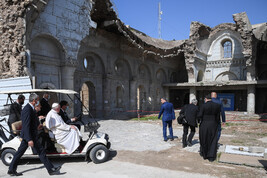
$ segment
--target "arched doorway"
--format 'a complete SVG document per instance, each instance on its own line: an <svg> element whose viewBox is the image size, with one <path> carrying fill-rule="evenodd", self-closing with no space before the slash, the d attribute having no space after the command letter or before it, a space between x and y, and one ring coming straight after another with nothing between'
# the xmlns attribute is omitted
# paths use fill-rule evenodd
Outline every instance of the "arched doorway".
<svg viewBox="0 0 267 178"><path fill-rule="evenodd" d="M84 106L82 108L82 113L85 115L89 115L90 117L90 113L94 118L96 115L96 93L94 84L91 82L84 82L82 86L80 92L81 100ZM89 113L88 111L89 109Z"/></svg>
<svg viewBox="0 0 267 178"><path fill-rule="evenodd" d="M65 53L63 47L59 41L53 37L48 35L40 35L36 37L31 41L30 49L31 51L31 62L30 66L31 76L35 76L36 82L36 86L34 87L37 87L44 83L52 83L55 87L56 88L60 88L61 84L61 74L60 70L62 61L65 59Z"/></svg>

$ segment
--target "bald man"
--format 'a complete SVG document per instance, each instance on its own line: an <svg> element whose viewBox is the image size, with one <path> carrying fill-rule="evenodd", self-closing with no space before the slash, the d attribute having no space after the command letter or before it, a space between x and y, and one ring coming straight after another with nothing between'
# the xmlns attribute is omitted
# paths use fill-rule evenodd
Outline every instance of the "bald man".
<svg viewBox="0 0 267 178"><path fill-rule="evenodd" d="M225 118L225 114L222 102L217 98L217 94L216 92L212 92L211 94L212 102L216 103L221 105L221 117L218 127L218 137L217 139L218 143L221 135L221 120L223 124L224 125L226 121Z"/></svg>

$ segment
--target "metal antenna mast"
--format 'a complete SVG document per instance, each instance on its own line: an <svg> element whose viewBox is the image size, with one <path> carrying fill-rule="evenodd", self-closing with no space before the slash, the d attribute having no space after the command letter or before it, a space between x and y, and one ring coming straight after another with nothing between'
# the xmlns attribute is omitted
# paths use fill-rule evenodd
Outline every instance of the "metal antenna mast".
<svg viewBox="0 0 267 178"><path fill-rule="evenodd" d="M158 31L159 39L161 39L161 14L162 16L161 5L159 1L158 10Z"/></svg>

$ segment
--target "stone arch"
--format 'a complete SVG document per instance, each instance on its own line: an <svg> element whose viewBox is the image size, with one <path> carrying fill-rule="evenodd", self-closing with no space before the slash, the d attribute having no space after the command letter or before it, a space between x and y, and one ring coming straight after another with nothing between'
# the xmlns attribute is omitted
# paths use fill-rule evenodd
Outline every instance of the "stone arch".
<svg viewBox="0 0 267 178"><path fill-rule="evenodd" d="M43 89L56 89L56 86L52 83L43 83L41 84L40 84L38 88Z"/></svg>
<svg viewBox="0 0 267 178"><path fill-rule="evenodd" d="M151 73L147 65L145 64L141 64L138 69L139 80L140 79L151 80Z"/></svg>
<svg viewBox="0 0 267 178"><path fill-rule="evenodd" d="M204 75L202 70L199 70L197 78L197 82L203 81Z"/></svg>
<svg viewBox="0 0 267 178"><path fill-rule="evenodd" d="M96 113L96 106L97 102L96 97L96 93L95 86L91 81L87 81L82 84L80 91L80 97L82 102L85 107L82 107L81 109L84 115L88 115L92 114L93 117L95 117ZM89 113L88 111L89 109Z"/></svg>
<svg viewBox="0 0 267 178"><path fill-rule="evenodd" d="M222 52L223 50L222 43L226 41L230 41L232 44L232 57L230 58L242 58L243 56L243 52L242 54L243 48L243 46L240 37L235 34L235 32L228 30L224 30L226 31L222 31L218 32L218 34L213 36L211 39L213 39L211 42L211 44L208 51L208 61L214 60L221 59L223 58L223 54ZM213 56L215 57L212 57Z"/></svg>
<svg viewBox="0 0 267 178"><path fill-rule="evenodd" d="M127 79L131 79L132 77L132 73L131 68L128 61L124 59L117 59L114 63L114 67L115 75L117 75Z"/></svg>
<svg viewBox="0 0 267 178"><path fill-rule="evenodd" d="M165 72L161 67L160 69L158 69L156 73L156 77L157 81L162 83L167 82L167 76Z"/></svg>
<svg viewBox="0 0 267 178"><path fill-rule="evenodd" d="M81 55L82 56L79 60L79 62L81 66L82 69L89 73L98 74L105 74L105 67L103 61L100 56L95 53L91 52L87 52ZM87 64L87 66L85 66L85 65L85 60Z"/></svg>
<svg viewBox="0 0 267 178"><path fill-rule="evenodd" d="M30 43L31 54L34 55L39 55L48 57L61 60L64 59L65 55L65 50L63 46L57 38L53 36L46 34L39 34L32 39Z"/></svg>
<svg viewBox="0 0 267 178"><path fill-rule="evenodd" d="M233 73L228 71L226 72L220 73L216 78L215 80L218 81L227 81L234 80L238 80L237 76Z"/></svg>
<svg viewBox="0 0 267 178"><path fill-rule="evenodd" d="M61 84L61 72L60 68L61 64L65 57L65 51L62 44L55 38L51 36L45 34L41 34L32 39L30 46L31 54L31 58L30 65L30 71L32 76L35 76L36 80L36 86L39 86L44 83L53 83L55 86L55 88L60 88Z"/></svg>

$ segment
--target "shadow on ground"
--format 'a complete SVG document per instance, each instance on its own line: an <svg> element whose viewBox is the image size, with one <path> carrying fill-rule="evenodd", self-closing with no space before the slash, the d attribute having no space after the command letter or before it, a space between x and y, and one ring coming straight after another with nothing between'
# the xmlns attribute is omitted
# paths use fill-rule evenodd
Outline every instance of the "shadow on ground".
<svg viewBox="0 0 267 178"><path fill-rule="evenodd" d="M266 175L267 173L267 160L259 160L259 161L263 166L266 171Z"/></svg>

